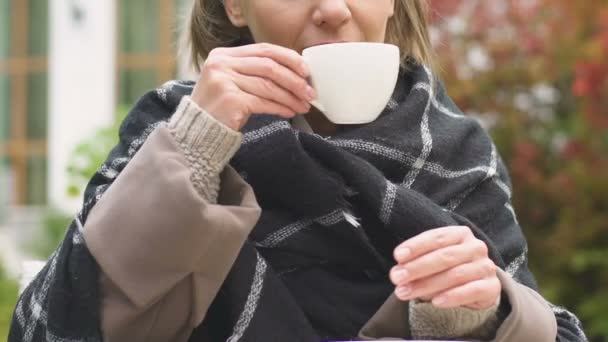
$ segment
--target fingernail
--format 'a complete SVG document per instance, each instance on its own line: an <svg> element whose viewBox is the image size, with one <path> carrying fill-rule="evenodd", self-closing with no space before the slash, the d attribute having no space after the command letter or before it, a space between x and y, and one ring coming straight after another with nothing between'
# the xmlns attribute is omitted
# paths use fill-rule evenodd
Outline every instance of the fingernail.
<svg viewBox="0 0 608 342"><path fill-rule="evenodd" d="M409 248L407 248L403 247L405 248L400 248L396 250L395 255L397 259L397 261L400 261L405 259L409 256L411 252Z"/></svg>
<svg viewBox="0 0 608 342"><path fill-rule="evenodd" d="M314 100L316 97L316 92L313 87L307 86L306 89L307 100L310 101Z"/></svg>
<svg viewBox="0 0 608 342"><path fill-rule="evenodd" d="M402 268L399 268L393 272L393 277L396 283L401 283L406 280L407 276L408 276L408 272L407 270Z"/></svg>
<svg viewBox="0 0 608 342"><path fill-rule="evenodd" d="M310 103L306 102L303 101L302 103L304 111L303 113L306 113L310 111L311 107Z"/></svg>
<svg viewBox="0 0 608 342"><path fill-rule="evenodd" d="M304 62L302 62L300 66L300 67L302 74L303 77L308 77L310 73L309 74L309 69L307 64Z"/></svg>
<svg viewBox="0 0 608 342"><path fill-rule="evenodd" d="M433 298L432 303L436 306L440 306L446 302L446 298L442 296L438 296L440 297Z"/></svg>
<svg viewBox="0 0 608 342"><path fill-rule="evenodd" d="M398 298L403 299L407 298L407 297L411 292L411 287L407 286L401 286L396 288L395 293Z"/></svg>

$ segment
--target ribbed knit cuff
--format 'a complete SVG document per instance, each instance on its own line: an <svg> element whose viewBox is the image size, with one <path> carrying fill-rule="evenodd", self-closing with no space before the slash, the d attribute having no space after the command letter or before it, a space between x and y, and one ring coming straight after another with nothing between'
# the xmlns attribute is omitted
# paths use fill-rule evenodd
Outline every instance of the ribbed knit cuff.
<svg viewBox="0 0 608 342"><path fill-rule="evenodd" d="M211 202L215 202L219 188L219 175L239 148L243 139L242 133L235 131L221 123L201 108L186 95L181 101L176 111L168 123L168 127L175 139L182 149L193 173L192 178L194 185L201 194Z"/></svg>
<svg viewBox="0 0 608 342"><path fill-rule="evenodd" d="M209 161L213 166L217 166L221 171L234 155L241 145L243 138L242 133L233 130L217 120L212 116L198 106L188 95L182 98L178 108L169 122L168 127L175 132L175 137L177 141L199 151L209 157Z"/></svg>
<svg viewBox="0 0 608 342"><path fill-rule="evenodd" d="M436 339L473 338L477 340L489 340L493 338L498 327L499 322L497 316L498 303L489 308L481 310L475 310L462 307L444 309L435 307L432 303L414 300L409 302L409 317L410 329L414 338L421 339Z"/></svg>

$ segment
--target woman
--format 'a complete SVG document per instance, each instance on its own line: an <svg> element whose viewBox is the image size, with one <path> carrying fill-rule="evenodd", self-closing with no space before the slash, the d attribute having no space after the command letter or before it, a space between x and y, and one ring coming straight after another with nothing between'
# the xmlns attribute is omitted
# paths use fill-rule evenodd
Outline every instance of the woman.
<svg viewBox="0 0 608 342"><path fill-rule="evenodd" d="M314 341L359 338L453 339L511 341L586 341L577 319L567 311L550 305L536 291L535 281L526 266L526 244L511 207L508 175L491 141L475 121L462 116L425 65L432 65L425 15L425 0L224 0L195 0L190 29L192 54L201 73L197 83L173 82L142 97L121 127L121 141L88 185L82 212L76 217L62 245L18 301L11 330L10 341ZM336 126L308 104L317 94L306 82L309 72L300 54L307 46L344 41L391 42L402 48L403 67L391 102L375 122L358 126Z"/></svg>

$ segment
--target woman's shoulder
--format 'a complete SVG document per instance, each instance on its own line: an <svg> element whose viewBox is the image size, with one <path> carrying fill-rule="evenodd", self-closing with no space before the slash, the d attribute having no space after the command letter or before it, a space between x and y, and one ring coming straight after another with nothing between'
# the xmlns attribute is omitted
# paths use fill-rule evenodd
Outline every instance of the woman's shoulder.
<svg viewBox="0 0 608 342"><path fill-rule="evenodd" d="M191 94L195 84L195 81L189 80L171 80L166 82L157 88L153 91L162 101L167 102L171 100L181 100L181 97Z"/></svg>
<svg viewBox="0 0 608 342"><path fill-rule="evenodd" d="M177 107L183 96L190 95L194 87L195 82L191 80L170 80L156 88L150 90L141 97L136 104L136 107L142 103L151 102L156 102L163 106L172 107Z"/></svg>
<svg viewBox="0 0 608 342"><path fill-rule="evenodd" d="M183 97L190 95L196 82L188 80L172 80L166 82L160 86L152 89L144 93L131 108L120 126L120 136L138 135L152 130L160 124L169 120L177 108Z"/></svg>

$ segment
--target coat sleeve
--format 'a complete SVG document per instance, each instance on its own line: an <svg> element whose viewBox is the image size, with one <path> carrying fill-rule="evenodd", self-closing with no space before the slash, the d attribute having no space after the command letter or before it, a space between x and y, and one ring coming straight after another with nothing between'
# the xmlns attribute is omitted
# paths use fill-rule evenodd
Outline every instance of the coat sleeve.
<svg viewBox="0 0 608 342"><path fill-rule="evenodd" d="M104 341L186 341L195 327L200 323L228 272L248 234L258 219L260 211L251 188L229 167L222 173L219 197L220 204L212 204L199 193L191 181L191 170L186 159L166 127L160 127L150 135L141 149L92 210L84 227L84 237L88 248L100 267L101 323Z"/></svg>
<svg viewBox="0 0 608 342"><path fill-rule="evenodd" d="M551 342L556 340L557 328L555 318L548 303L535 291L513 280L510 275L503 271L499 270L498 275L505 293L509 301L511 310L498 329L492 341L498 342L517 341L542 341ZM411 338L412 334L409 325L403 323L412 321L408 303L400 301L392 294L372 318L364 326L360 332L359 337L366 340L372 340L384 338ZM452 322L442 322L450 327Z"/></svg>
<svg viewBox="0 0 608 342"><path fill-rule="evenodd" d="M92 210L84 227L84 238L91 254L100 267L101 328L105 341L186 341L195 327L201 323L209 306L217 293L245 240L259 217L260 211L251 188L235 171L225 165L240 145L241 135L218 122L185 96L167 125L160 125L149 137L138 152Z"/></svg>
<svg viewBox="0 0 608 342"><path fill-rule="evenodd" d="M42 269L19 296L13 315L9 336L9 341L90 341L185 340L195 324L203 319L208 305L217 290L249 231L257 221L260 211L250 187L226 164L240 144L243 135L223 127L195 106L188 105L187 96L194 85L189 82L170 82L161 88L150 91L139 100L121 124L118 143L88 183L82 207L68 228L65 237Z"/></svg>

